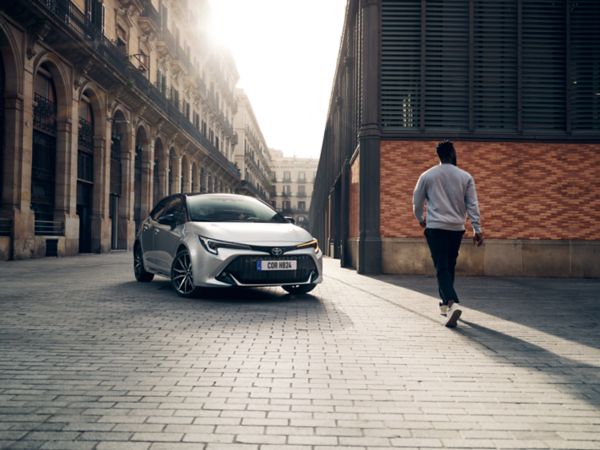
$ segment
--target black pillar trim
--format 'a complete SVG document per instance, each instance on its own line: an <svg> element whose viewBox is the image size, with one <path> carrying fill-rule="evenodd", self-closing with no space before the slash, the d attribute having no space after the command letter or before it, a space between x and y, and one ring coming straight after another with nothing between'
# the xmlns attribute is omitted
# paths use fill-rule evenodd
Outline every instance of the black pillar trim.
<svg viewBox="0 0 600 450"><path fill-rule="evenodd" d="M346 159L342 165L341 181L341 250L340 259L341 267L351 267L352 263L348 247L350 213L349 215L350 201L350 163L349 159Z"/></svg>
<svg viewBox="0 0 600 450"><path fill-rule="evenodd" d="M362 27L361 34L363 62L361 66L362 100L361 98L362 118L359 134L360 158L360 171L359 196L360 200L359 233L358 272L364 274L381 274L380 197L380 148L381 132L379 126L380 88L380 22L381 0L361 0Z"/></svg>

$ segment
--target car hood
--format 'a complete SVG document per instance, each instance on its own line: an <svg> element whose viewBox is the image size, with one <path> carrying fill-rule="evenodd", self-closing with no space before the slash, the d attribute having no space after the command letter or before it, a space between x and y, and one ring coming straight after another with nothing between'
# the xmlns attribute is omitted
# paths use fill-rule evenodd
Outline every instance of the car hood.
<svg viewBox="0 0 600 450"><path fill-rule="evenodd" d="M262 223L240 222L191 222L185 225L189 227L189 231L200 235L209 238L231 242L241 243L253 245L293 245L309 241L314 238L309 232L300 227L290 223Z"/></svg>

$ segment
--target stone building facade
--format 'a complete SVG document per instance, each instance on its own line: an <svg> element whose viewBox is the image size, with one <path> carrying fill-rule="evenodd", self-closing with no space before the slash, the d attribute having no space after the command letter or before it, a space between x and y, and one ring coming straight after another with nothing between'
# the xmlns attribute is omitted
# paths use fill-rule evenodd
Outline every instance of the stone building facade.
<svg viewBox="0 0 600 450"><path fill-rule="evenodd" d="M420 173L439 162L434 149L440 140L452 139L458 151L458 165L473 174L477 185L486 245L480 249L463 243L457 271L479 275L600 277L600 12L600 2L593 0L516 1L512 0L479 1L451 0L440 2L421 0L349 0L311 209L312 230L328 253L362 273L433 273L429 251L412 211L412 193Z"/></svg>
<svg viewBox="0 0 600 450"><path fill-rule="evenodd" d="M208 4L206 0L24 0L16 2L3 2L0 8L0 174L0 258L27 258L48 255L71 255L81 252L104 252L132 247L136 228L159 198L174 192L233 192L239 184L240 175L233 163L233 152L237 137L232 124L236 110L235 87L238 77L235 65L229 54L212 45L206 31Z"/></svg>
<svg viewBox="0 0 600 450"><path fill-rule="evenodd" d="M263 200L269 202L271 194L271 157L265 140L249 99L242 89L236 89L237 112L234 118L234 128L237 135L237 144L234 149L235 164L240 171L241 179L237 192L254 196Z"/></svg>
<svg viewBox="0 0 600 450"><path fill-rule="evenodd" d="M271 154L273 181L273 194L271 198L271 203L282 215L293 217L297 225L301 226L307 229L310 227L309 214L318 160L311 158L301 158L294 156L285 156L282 151L271 149Z"/></svg>

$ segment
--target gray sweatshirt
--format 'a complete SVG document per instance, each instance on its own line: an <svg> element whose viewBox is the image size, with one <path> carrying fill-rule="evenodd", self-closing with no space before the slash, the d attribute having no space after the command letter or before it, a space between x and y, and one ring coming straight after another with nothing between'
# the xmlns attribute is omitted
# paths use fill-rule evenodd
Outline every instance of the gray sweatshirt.
<svg viewBox="0 0 600 450"><path fill-rule="evenodd" d="M468 215L475 233L481 233L480 214L474 180L469 173L451 164L445 163L430 168L420 176L414 190L413 201L413 213L420 223L424 221L423 216L425 202L427 202L427 219L426 228L460 231L465 229L465 220Z"/></svg>

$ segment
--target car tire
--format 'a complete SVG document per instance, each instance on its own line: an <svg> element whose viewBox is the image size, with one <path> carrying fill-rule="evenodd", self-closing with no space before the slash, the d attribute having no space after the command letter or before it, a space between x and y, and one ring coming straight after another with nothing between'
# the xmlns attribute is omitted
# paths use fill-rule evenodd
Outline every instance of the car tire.
<svg viewBox="0 0 600 450"><path fill-rule="evenodd" d="M138 282L149 282L153 280L154 274L146 271L144 265L143 259L143 255L140 244L137 244L134 249L134 276Z"/></svg>
<svg viewBox="0 0 600 450"><path fill-rule="evenodd" d="M175 290L178 295L187 298L195 296L199 289L193 285L193 274L192 270L191 257L187 249L182 249L176 254L171 267L171 282Z"/></svg>
<svg viewBox="0 0 600 450"><path fill-rule="evenodd" d="M282 286L282 288L292 295L298 295L305 294L313 290L316 286L317 285L313 283L311 284L292 285L288 285Z"/></svg>

